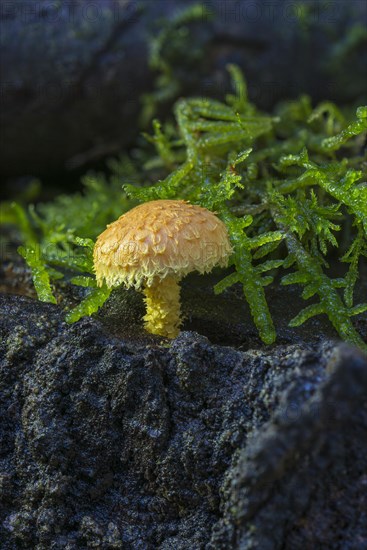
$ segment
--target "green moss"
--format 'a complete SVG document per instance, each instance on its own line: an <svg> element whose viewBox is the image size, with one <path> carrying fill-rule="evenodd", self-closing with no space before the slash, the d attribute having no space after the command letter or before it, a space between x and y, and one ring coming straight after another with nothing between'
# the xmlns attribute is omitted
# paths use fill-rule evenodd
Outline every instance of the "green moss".
<svg viewBox="0 0 367 550"><path fill-rule="evenodd" d="M200 24L210 19L212 15L208 8L203 4L198 3L177 11L171 19L160 20L157 29L152 29L149 44L149 55L148 60L150 68L156 75L154 90L141 96L142 108L140 116L140 125L145 128L155 115L160 105L173 100L180 94L182 86L181 68L186 65L188 73L190 66L196 65L202 60L203 52L200 43L192 42L188 49L189 27L196 23Z"/></svg>
<svg viewBox="0 0 367 550"><path fill-rule="evenodd" d="M80 195L60 198L54 203L24 210L17 206L18 226L23 232L25 244L21 252L35 274L35 282L40 298L53 300L50 284L54 277L67 276L74 283L89 287L90 293L82 304L67 315L70 322L97 310L109 295L108 289L96 289L92 265L93 241L105 225L139 202L164 198L185 199L215 211L228 227L234 251L231 261L231 273L215 286L215 293L223 292L232 284L241 284L255 324L263 341L269 344L275 341L276 332L268 306L265 287L280 273L274 284L300 284L304 299L313 302L289 322L296 327L314 315L325 314L342 338L366 350L367 346L352 324L351 317L367 310L367 304L354 303L354 289L367 254L367 213L366 154L363 150L367 127L367 107L360 107L352 120L347 120L336 105L326 101L314 107L307 96L278 105L271 114L262 113L248 100L246 83L238 68L230 66L234 93L227 95L225 103L206 98L179 99L174 108L174 121L153 122L153 133L137 151L137 161L122 159L113 162L114 172L109 181L102 175L87 176L84 181L86 191ZM338 263L338 277L330 276L330 263ZM36 242L42 252L36 258L29 252Z"/></svg>

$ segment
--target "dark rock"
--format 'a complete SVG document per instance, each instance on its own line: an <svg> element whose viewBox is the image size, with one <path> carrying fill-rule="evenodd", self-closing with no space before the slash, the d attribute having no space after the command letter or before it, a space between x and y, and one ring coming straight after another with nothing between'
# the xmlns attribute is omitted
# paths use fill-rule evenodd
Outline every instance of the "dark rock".
<svg viewBox="0 0 367 550"><path fill-rule="evenodd" d="M18 296L2 295L0 301L1 342L0 347L1 451L0 482L0 545L3 550L65 548L197 549L244 548L248 549L347 548L367 548L366 514L367 420L367 358L349 347L328 341L290 343L269 349L245 351L214 345L205 337L193 332L184 332L169 345L158 338L144 336L143 330L135 340L109 335L106 325L97 319L85 319L71 326L65 325L60 308Z"/></svg>
<svg viewBox="0 0 367 550"><path fill-rule="evenodd" d="M244 549L260 548L264 549L283 548L367 548L366 467L366 439L367 405L365 389L367 385L367 367L365 357L359 356L352 349L341 346L333 351L326 366L329 375L321 384L311 387L308 374L302 373L296 384L291 383L285 401L281 398L278 408L273 412L271 420L253 433L245 448L241 450L238 460L233 469L228 472L225 486L229 497L225 504L225 514L212 538L213 548L226 548L230 545ZM316 375L314 361L320 360L312 353L305 358L308 369L303 363L302 368L306 371L310 368ZM348 518L343 525L342 517Z"/></svg>
<svg viewBox="0 0 367 550"><path fill-rule="evenodd" d="M141 107L139 100L141 94L152 89L154 76L148 66L149 39L162 28L162 19L170 19L183 8L196 2L192 0L74 0L70 2L51 2L47 0L3 2L1 8L2 54L2 95L0 155L2 175L8 177L32 175L62 178L68 170L90 165L107 156L116 154L134 141L139 131L137 117ZM238 0L207 0L201 4L211 14L212 18L203 11L203 18L191 26L190 48L176 54L180 57L172 60L176 78L181 86L180 94L208 95L223 98L228 89L227 63L234 62L243 68L248 79L250 96L260 107L268 108L280 99L308 93L316 100L330 99L345 103L366 100L366 43L364 25L367 18L366 3L362 0L337 1L322 3L316 0L301 2L278 0L270 2ZM202 60L198 59L194 51L202 51Z"/></svg>

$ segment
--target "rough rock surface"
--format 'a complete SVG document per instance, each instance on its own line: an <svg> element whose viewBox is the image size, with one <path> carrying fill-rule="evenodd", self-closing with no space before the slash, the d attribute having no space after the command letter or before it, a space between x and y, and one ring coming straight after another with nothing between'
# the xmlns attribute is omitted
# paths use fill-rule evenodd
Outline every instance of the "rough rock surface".
<svg viewBox="0 0 367 550"><path fill-rule="evenodd" d="M158 34L164 20L170 20L182 9L193 3L203 6L206 10L196 23L189 25L191 30L190 47L179 53L173 61L175 76L182 88L178 93L223 97L228 91L227 63L237 63L242 67L248 80L250 97L261 107L270 108L277 100L308 93L317 101L327 99L348 103L365 100L367 91L366 74L366 34L363 26L367 18L367 6L365 0L335 0L331 2L279 0L269 2L240 0L77 0L62 2L44 0L18 0L0 4L2 61L0 161L2 175L6 177L29 175L62 179L63 174L73 168L80 168L107 156L116 154L134 141L138 131L137 116L141 109L140 95L151 90L155 76L148 66L148 54L151 37Z"/></svg>
<svg viewBox="0 0 367 550"><path fill-rule="evenodd" d="M355 350L326 339L246 351L211 344L208 339L193 332L184 332L170 344L157 338L111 336L103 317L83 320L72 326L65 325L60 308L21 296L0 295L0 399L1 436L0 455L0 545L2 549L162 549L308 549L321 548L357 550L367 549L367 436L367 359Z"/></svg>

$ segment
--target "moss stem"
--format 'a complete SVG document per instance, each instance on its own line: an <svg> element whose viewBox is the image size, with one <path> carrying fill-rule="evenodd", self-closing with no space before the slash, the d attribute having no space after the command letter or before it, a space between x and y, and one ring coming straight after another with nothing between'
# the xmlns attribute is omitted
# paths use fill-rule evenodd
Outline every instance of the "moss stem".
<svg viewBox="0 0 367 550"><path fill-rule="evenodd" d="M145 297L146 309L146 314L144 317L145 327L148 332L169 338L173 338L177 336L179 332L179 327L181 322L180 317L180 287L176 277L168 276L162 279L156 278L151 286L144 288L143 292Z"/></svg>

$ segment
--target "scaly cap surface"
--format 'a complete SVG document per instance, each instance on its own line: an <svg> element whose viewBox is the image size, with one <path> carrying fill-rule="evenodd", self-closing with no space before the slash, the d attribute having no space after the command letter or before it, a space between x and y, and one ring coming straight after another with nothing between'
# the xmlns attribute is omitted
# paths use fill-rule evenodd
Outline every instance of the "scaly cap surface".
<svg viewBox="0 0 367 550"><path fill-rule="evenodd" d="M107 226L106 230L97 239L94 250L94 266L98 285L102 285L104 279L109 288L123 284L128 287L140 288L143 282L150 287L155 277L163 278L169 275L175 275L178 279L195 270L201 273L208 272L216 265L225 266L232 251L226 227L215 214L206 209L182 200L158 200L141 204L121 216L118 220Z"/></svg>

